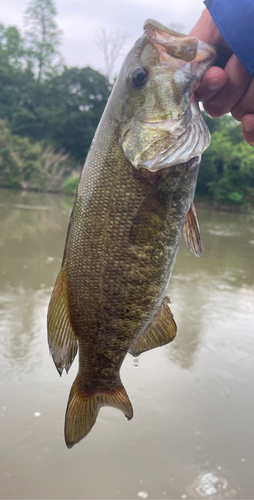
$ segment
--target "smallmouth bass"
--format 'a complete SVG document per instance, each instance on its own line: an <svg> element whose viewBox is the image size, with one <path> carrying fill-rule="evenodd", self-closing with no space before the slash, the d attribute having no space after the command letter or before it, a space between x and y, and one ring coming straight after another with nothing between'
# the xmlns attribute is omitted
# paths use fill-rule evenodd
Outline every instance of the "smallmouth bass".
<svg viewBox="0 0 254 500"><path fill-rule="evenodd" d="M192 37L174 31L153 20L147 20L144 26L144 33L126 57L98 127L82 172L69 225L61 270L53 291L48 310L48 340L53 359L60 374L64 368L68 371L79 348L79 370L70 392L65 421L65 440L69 449L91 431L101 406L110 406L120 409L129 420L133 415L132 406L120 378L120 369L127 352L136 356L145 351L169 343L176 335L176 326L165 293L183 231L188 248L199 256L202 251L198 225L193 202L200 159L203 150L209 145L209 134L194 97L194 92L206 70L216 59L216 50Z"/></svg>

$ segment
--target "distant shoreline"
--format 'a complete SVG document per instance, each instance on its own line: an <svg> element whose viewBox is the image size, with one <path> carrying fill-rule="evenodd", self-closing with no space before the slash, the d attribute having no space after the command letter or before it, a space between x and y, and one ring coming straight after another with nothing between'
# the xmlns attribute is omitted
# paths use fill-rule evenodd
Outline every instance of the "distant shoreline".
<svg viewBox="0 0 254 500"><path fill-rule="evenodd" d="M205 198L198 196L198 198L194 200L194 202L196 209L205 209L209 208L215 211L219 211L223 212L244 214L247 215L254 215L254 207L249 209L239 207L236 209L235 207L224 204L220 204L216 201ZM27 193L42 193L56 195L66 196L74 198L76 193L66 193L62 190L54 191L50 191L39 189L13 187L0 185L0 189L5 189L11 191L17 191Z"/></svg>

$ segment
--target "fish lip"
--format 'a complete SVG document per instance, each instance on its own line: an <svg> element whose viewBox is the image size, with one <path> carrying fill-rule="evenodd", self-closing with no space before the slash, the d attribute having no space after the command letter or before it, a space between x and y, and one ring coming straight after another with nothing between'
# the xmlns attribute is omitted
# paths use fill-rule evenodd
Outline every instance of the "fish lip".
<svg viewBox="0 0 254 500"><path fill-rule="evenodd" d="M152 19L147 19L144 24L144 32L157 48L160 54L161 61L163 61L166 55L187 62L192 62L198 63L206 60L210 66L214 63L218 55L218 48L201 41L196 37L184 34L167 27Z"/></svg>
<svg viewBox="0 0 254 500"><path fill-rule="evenodd" d="M174 36L178 38L186 38L186 37L190 38L189 36L177 31L167 27L155 20L149 18L144 22L143 29L147 35L149 31L151 36L153 36L155 31L165 33L165 35L169 35ZM193 38L195 37L190 37Z"/></svg>
<svg viewBox="0 0 254 500"><path fill-rule="evenodd" d="M152 19L148 19L144 24L144 32L149 38L156 46L160 53L162 61L166 54L180 60L187 62L193 61L196 57L198 50L198 38L189 36L166 27L160 23Z"/></svg>

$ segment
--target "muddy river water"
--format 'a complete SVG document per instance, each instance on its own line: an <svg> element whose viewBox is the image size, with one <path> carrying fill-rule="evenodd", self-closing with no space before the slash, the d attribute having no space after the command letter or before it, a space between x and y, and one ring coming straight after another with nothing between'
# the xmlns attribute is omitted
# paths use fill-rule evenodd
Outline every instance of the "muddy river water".
<svg viewBox="0 0 254 500"><path fill-rule="evenodd" d="M91 433L80 443L70 450L66 448L63 435L64 414L70 388L77 372L77 359L68 373L60 378L49 355L46 337L46 313L51 291L60 267L68 222L73 202L72 198L43 194L1 190L0 197L0 497L8 499L72 498L109 499L254 498L254 217L213 211L208 209L198 209L204 252L200 259L191 254L182 241L168 289L178 330L177 337L172 344L140 355L138 366L133 366L133 358L128 354L122 368L121 376L134 408L134 419L128 423L120 412L111 408L103 408Z"/></svg>

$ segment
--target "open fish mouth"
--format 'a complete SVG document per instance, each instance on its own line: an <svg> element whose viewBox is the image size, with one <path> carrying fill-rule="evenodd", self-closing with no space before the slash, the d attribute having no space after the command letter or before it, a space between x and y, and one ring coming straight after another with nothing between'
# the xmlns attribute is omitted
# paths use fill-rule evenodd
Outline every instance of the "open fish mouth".
<svg viewBox="0 0 254 500"><path fill-rule="evenodd" d="M197 71L197 66L201 63L207 62L207 66L213 63L217 57L217 49L214 47L199 40L195 37L189 36L164 26L160 23L151 19L147 19L144 24L144 32L155 45L160 55L161 64L168 62L170 56L183 62L194 62L195 71L193 73L200 77L199 71Z"/></svg>
<svg viewBox="0 0 254 500"><path fill-rule="evenodd" d="M155 171L181 163L185 163L196 156L200 162L201 153L210 145L210 136L208 128L204 122L197 102L193 94L195 90L198 86L205 71L215 60L217 56L217 52L216 48L205 43L194 37L189 36L166 27L154 20L148 19L144 24L144 32L153 43L159 53L160 66L170 66L174 67L176 73L179 71L192 76L190 78L191 82L189 88L189 105L185 111L178 108L179 113L177 119L169 119L159 123L147 123L145 126L159 129L168 132L170 137L168 148L152 157L142 162L142 157L146 157L144 150L141 155L135 159L136 167L145 167L151 171Z"/></svg>
<svg viewBox="0 0 254 500"><path fill-rule="evenodd" d="M163 62L164 58L167 60L167 55L168 55L186 62L192 61L196 58L198 50L198 39L195 37L190 37L174 30L165 27L161 24L156 21L148 19L144 24L144 31L147 35L156 45L160 53L162 62Z"/></svg>
<svg viewBox="0 0 254 500"><path fill-rule="evenodd" d="M144 35L136 43L134 55L135 61L134 69L140 70L141 75L149 75L138 85L134 86L135 90L130 90L130 98L124 100L133 112L130 116L126 110L124 116L128 116L129 120L125 120L121 128L120 143L127 158L135 168L145 168L152 172L182 163L187 163L191 158L200 157L203 152L210 144L210 135L195 98L194 93L207 69L214 63L217 57L217 49L193 37L178 32L166 27L154 20L148 19L144 24ZM135 108L131 107L129 103L138 93L143 97L139 99L139 105ZM131 89L133 74L131 69L128 78Z"/></svg>

